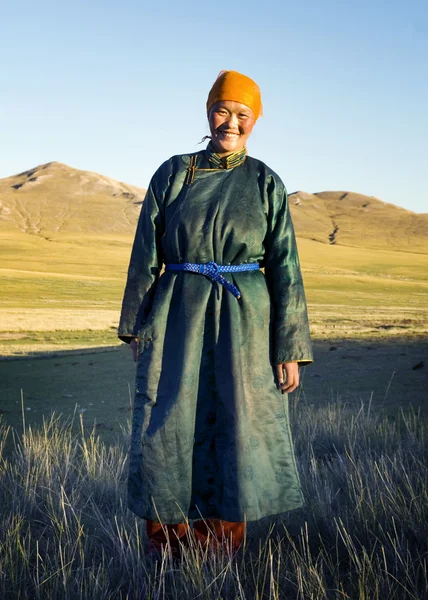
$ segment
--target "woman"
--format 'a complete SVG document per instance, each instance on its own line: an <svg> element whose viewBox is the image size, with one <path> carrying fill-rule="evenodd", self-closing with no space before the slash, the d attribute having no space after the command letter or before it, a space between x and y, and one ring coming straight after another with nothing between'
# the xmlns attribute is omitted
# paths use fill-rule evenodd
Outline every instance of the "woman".
<svg viewBox="0 0 428 600"><path fill-rule="evenodd" d="M224 534L236 549L242 541L246 522L300 507L302 499L289 425L287 396L299 383L298 366L313 362L306 306L295 239L284 185L279 177L263 163L247 155L246 142L261 112L261 93L255 81L233 70L221 72L208 95L207 112L212 140L204 151L171 157L154 174L142 208L131 257L118 334L138 355L127 504L134 513L147 520L147 530L151 549L157 550L168 541L173 554L179 554L180 543L189 533L188 519L195 520L193 531L199 542Z"/></svg>

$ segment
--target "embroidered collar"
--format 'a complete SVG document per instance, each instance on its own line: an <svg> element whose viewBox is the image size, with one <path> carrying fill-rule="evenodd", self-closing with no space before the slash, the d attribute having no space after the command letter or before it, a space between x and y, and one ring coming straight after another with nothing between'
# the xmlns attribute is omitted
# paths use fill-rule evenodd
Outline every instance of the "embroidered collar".
<svg viewBox="0 0 428 600"><path fill-rule="evenodd" d="M247 152L245 147L238 151L224 157L220 157L213 149L211 141L206 148L206 152L208 160L216 167L220 169L230 169L240 165L244 162L246 158Z"/></svg>

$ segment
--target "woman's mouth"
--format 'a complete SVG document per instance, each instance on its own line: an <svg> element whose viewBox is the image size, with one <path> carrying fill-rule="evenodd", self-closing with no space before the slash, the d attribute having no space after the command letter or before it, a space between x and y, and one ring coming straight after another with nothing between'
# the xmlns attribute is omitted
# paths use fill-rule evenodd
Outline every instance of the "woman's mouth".
<svg viewBox="0 0 428 600"><path fill-rule="evenodd" d="M217 132L220 136L225 138L228 139L236 139L240 134L235 132L231 132L221 131L221 130Z"/></svg>

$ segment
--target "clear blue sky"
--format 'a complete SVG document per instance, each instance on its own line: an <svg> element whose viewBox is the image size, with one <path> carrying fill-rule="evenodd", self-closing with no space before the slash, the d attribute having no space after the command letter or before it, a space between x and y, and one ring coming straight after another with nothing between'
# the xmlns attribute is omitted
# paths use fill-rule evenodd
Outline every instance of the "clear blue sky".
<svg viewBox="0 0 428 600"><path fill-rule="evenodd" d="M146 188L154 170L170 155L195 151L201 138L208 132L204 101L220 69L235 69L257 80L263 93L264 117L259 120L248 143L249 153L269 164L283 179L290 193L298 189L308 191L343 190L372 195L417 212L428 212L428 3L424 0L299 0L248 0L244 2L170 2L137 0L76 0L68 2L14 0L0 5L0 177L5 177L49 161L59 161L81 169L91 170Z"/></svg>

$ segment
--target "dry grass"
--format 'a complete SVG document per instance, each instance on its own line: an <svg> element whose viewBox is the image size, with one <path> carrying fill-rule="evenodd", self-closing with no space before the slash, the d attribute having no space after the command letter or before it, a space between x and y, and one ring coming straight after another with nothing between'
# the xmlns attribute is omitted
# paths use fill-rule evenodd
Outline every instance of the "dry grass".
<svg viewBox="0 0 428 600"><path fill-rule="evenodd" d="M372 412L370 404L353 409L340 402L321 408L301 404L292 410L297 456L306 503L305 508L276 519L250 524L245 547L233 559L226 550L214 555L193 547L186 551L181 564L174 563L166 553L158 564L146 557L144 525L125 508L126 455L120 445L107 447L93 434L74 434L70 425L53 418L38 430L26 428L12 456L0 455L0 595L4 600L64 599L101 600L184 599L237 600L288 599L309 600L424 600L428 594L427 562L428 550L428 496L427 447L428 422L415 413L403 413L396 421ZM7 432L3 430L0 439L4 442Z"/></svg>
<svg viewBox="0 0 428 600"><path fill-rule="evenodd" d="M86 329L94 331L103 330L117 327L119 316L119 310L91 309L75 309L71 310L64 308L45 308L33 309L29 312L16 308L5 308L0 315L0 332L42 332L65 331L81 331Z"/></svg>
<svg viewBox="0 0 428 600"><path fill-rule="evenodd" d="M420 306L416 307L406 306L380 306L376 305L370 306L359 306L357 297L355 300L355 306L336 304L309 304L309 310L311 325L311 332L314 339L372 339L405 337L409 339L417 337L422 338L428 336L428 307Z"/></svg>

